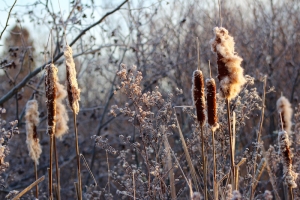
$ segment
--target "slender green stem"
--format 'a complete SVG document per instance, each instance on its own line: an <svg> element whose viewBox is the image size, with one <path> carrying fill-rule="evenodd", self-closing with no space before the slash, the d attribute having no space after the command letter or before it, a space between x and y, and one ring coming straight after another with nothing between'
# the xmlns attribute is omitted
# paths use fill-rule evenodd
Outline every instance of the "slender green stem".
<svg viewBox="0 0 300 200"><path fill-rule="evenodd" d="M58 165L57 147L56 144L56 139L54 136L53 140L54 150L55 161L56 171L56 175L57 191L57 200L58 200L62 199L60 197L60 171Z"/></svg>
<svg viewBox="0 0 300 200"><path fill-rule="evenodd" d="M235 171L234 164L234 155L233 140L231 128L230 113L230 103L229 99L226 99L227 109L228 126L228 129L230 141L230 157L231 165L232 185L235 185L233 184L234 182ZM233 189L236 190L236 188Z"/></svg>
<svg viewBox="0 0 300 200"><path fill-rule="evenodd" d="M78 186L78 194L79 200L82 200L82 190L81 179L80 162L80 155L79 151L78 136L77 126L76 115L74 111L73 112L74 125L75 133L75 145L76 149L77 165L77 170Z"/></svg>

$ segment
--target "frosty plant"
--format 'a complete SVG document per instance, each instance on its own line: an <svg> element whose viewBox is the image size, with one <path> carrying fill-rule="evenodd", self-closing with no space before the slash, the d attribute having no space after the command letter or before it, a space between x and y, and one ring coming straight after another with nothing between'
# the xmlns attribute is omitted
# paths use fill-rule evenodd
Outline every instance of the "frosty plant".
<svg viewBox="0 0 300 200"><path fill-rule="evenodd" d="M235 45L233 37L228 34L228 30L222 27L215 27L214 30L215 37L211 41L211 50L217 54L218 77L220 84L220 96L224 98L226 102L227 106L228 129L230 141L231 168L232 178L233 178L235 173L234 166L235 166L234 161L234 150L233 137L231 129L230 114L230 100L236 97L241 90L242 86L246 83L246 79L243 75L243 69L241 66L242 58L237 55L234 50L234 45Z"/></svg>
<svg viewBox="0 0 300 200"><path fill-rule="evenodd" d="M285 183L288 188L289 194L289 199L294 199L293 194L293 188L297 188L296 180L298 176L298 173L294 172L293 169L293 158L292 160L293 155L290 146L289 135L291 127L291 121L292 111L291 106L288 100L283 96L281 96L277 101L277 110L279 114L281 123L282 129L278 134L278 142L279 148L281 155L281 160L283 164L283 178L285 179Z"/></svg>
<svg viewBox="0 0 300 200"><path fill-rule="evenodd" d="M76 149L77 165L77 175L78 183L75 183L76 191L77 191L78 199L81 200L82 198L82 185L81 181L80 162L80 157L78 141L78 137L77 126L76 117L79 112L80 88L79 90L76 75L76 71L75 64L73 58L73 54L72 49L71 47L67 45L64 52L66 68L66 81L67 89L69 104L73 112L74 125L75 131L75 145Z"/></svg>
<svg viewBox="0 0 300 200"><path fill-rule="evenodd" d="M42 152L42 150L37 133L37 127L39 123L39 119L38 104L36 100L31 100L27 102L26 107L26 112L25 116L26 122L26 141L29 152L29 156L30 156L34 163L35 178L37 181L38 177L37 166L39 163L39 158ZM36 199L38 199L38 185L36 185Z"/></svg>
<svg viewBox="0 0 300 200"><path fill-rule="evenodd" d="M56 114L56 102L57 88L56 84L57 80L57 74L58 70L54 64L50 64L45 67L46 72L45 79L45 86L46 94L47 102L46 100L47 108L47 113L48 121L47 134L49 135L50 143L50 150L49 155L50 159L49 164L49 193L49 199L53 200L52 185L52 178L53 148L53 138L55 133L55 129L56 121L55 122Z"/></svg>

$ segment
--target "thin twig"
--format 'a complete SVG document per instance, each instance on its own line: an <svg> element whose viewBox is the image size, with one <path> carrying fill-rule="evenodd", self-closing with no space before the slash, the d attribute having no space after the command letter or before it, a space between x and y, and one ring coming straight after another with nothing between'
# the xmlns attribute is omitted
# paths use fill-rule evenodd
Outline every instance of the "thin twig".
<svg viewBox="0 0 300 200"><path fill-rule="evenodd" d="M38 179L38 173L37 168L37 164L35 161L34 163L35 177L36 182ZM35 194L37 200L38 198L38 183L36 186L36 191Z"/></svg>
<svg viewBox="0 0 300 200"><path fill-rule="evenodd" d="M8 23L10 16L11 12L17 1L18 0L15 0L12 6L9 11L5 26L3 30L0 35L0 40L2 37L2 36L8 25Z"/></svg>
<svg viewBox="0 0 300 200"><path fill-rule="evenodd" d="M234 174L235 176L234 170L235 172L234 163L234 153L233 138L231 128L230 111L230 103L229 99L226 99L227 111L228 125L228 129L230 141L230 154L231 168L232 184L233 186ZM234 189L235 191L235 188Z"/></svg>
<svg viewBox="0 0 300 200"><path fill-rule="evenodd" d="M82 155L84 154L80 154L81 157L84 162L85 165L90 175L93 179L95 184L94 186L96 187L98 185L96 180L92 172L89 167L87 162L84 156Z"/></svg>
<svg viewBox="0 0 300 200"><path fill-rule="evenodd" d="M14 200L17 200L29 191L34 187L45 179L45 176L42 176L42 177L35 181L27 187L16 196L12 199Z"/></svg>

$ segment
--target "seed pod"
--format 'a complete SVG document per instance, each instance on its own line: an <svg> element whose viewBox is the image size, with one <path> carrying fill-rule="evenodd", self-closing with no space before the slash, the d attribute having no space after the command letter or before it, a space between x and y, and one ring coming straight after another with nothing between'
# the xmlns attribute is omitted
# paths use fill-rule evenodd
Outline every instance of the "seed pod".
<svg viewBox="0 0 300 200"><path fill-rule="evenodd" d="M292 115L293 109L292 111L291 105L287 98L283 96L282 96L277 100L276 107L277 105L277 110L280 114L281 117L279 125L280 124L282 120L283 129L289 134L290 134L291 130L292 123L291 122ZM280 129L282 128L280 127L279 127Z"/></svg>
<svg viewBox="0 0 300 200"><path fill-rule="evenodd" d="M202 71L198 70L195 70L193 74L193 84L192 88L193 102L196 108L197 119L199 122L201 126L203 126L205 122L205 107L204 88L204 81Z"/></svg>
<svg viewBox="0 0 300 200"><path fill-rule="evenodd" d="M78 83L76 77L76 70L74 60L73 61L72 49L70 46L66 46L64 53L65 58L66 62L66 75L67 83L66 81L67 87L68 97L69 103L71 108L75 114L78 114L79 110L79 102L78 102L80 99L80 90L78 87Z"/></svg>
<svg viewBox="0 0 300 200"><path fill-rule="evenodd" d="M283 168L284 176L286 184L290 187L295 188L297 187L297 185L295 181L297 178L298 174L293 171L292 168L292 158L293 156L290 147L290 143L288 135L286 131L280 131L278 134L278 139L279 147L281 155L282 161L284 167Z"/></svg>
<svg viewBox="0 0 300 200"><path fill-rule="evenodd" d="M217 111L216 94L216 87L215 80L212 78L208 79L206 79L207 99L207 113L208 123L211 127L214 132L219 126L218 123Z"/></svg>
<svg viewBox="0 0 300 200"><path fill-rule="evenodd" d="M228 99L232 99L236 97L240 91L242 87L247 81L243 75L243 69L241 66L242 58L237 55L234 51L234 42L233 37L230 36L225 28L221 28L215 27L214 29L215 37L211 41L211 50L215 53L217 53L218 77L220 84L220 93L221 97Z"/></svg>
<svg viewBox="0 0 300 200"><path fill-rule="evenodd" d="M55 126L56 108L56 95L57 91L56 84L55 84L57 81L57 71L58 71L54 64L50 64L45 67L46 72L45 79L45 86L46 94L47 102L46 100L47 108L48 124L47 133L50 135L54 134L55 130Z"/></svg>
<svg viewBox="0 0 300 200"><path fill-rule="evenodd" d="M57 81L56 84L57 91L56 102L56 120L55 133L55 137L61 139L63 135L67 133L68 129L68 124L69 119L65 105L63 104L63 100L65 99L67 95L67 91L65 90L64 86Z"/></svg>
<svg viewBox="0 0 300 200"><path fill-rule="evenodd" d="M29 155L34 162L38 165L39 163L39 159L40 155L42 152L41 146L39 142L39 139L37 135L37 127L39 123L39 119L38 104L36 100L31 100L27 102L26 107L25 115L26 125L26 141L29 152Z"/></svg>

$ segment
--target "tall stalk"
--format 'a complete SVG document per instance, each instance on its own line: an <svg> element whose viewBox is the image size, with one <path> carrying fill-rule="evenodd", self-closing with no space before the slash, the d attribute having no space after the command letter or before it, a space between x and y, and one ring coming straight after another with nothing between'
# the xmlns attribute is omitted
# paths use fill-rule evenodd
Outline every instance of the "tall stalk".
<svg viewBox="0 0 300 200"><path fill-rule="evenodd" d="M55 137L53 138L54 152L55 159L56 175L57 191L57 200L58 200L62 199L60 197L60 170L58 166L58 162L57 149L56 143L56 139Z"/></svg>
<svg viewBox="0 0 300 200"><path fill-rule="evenodd" d="M203 126L201 125L200 124L201 128L200 126L201 138L201 143L202 153L201 151L203 166L203 171L204 187L204 192L203 190L204 195L204 199L206 200L208 199L208 195L207 193L208 189L207 184L207 178L206 165L205 152L204 135Z"/></svg>
<svg viewBox="0 0 300 200"><path fill-rule="evenodd" d="M213 186L214 196L214 200L218 200L218 184L216 174L217 176L217 171L216 156L216 152L215 141L214 132L216 131L212 130L212 137L213 153Z"/></svg>
<svg viewBox="0 0 300 200"><path fill-rule="evenodd" d="M36 182L38 179L38 175L37 164L38 163L34 162L34 165L35 177ZM37 200L38 198L38 185L36 185L36 189L35 194Z"/></svg>
<svg viewBox="0 0 300 200"><path fill-rule="evenodd" d="M230 112L230 102L228 98L226 98L227 111L228 125L228 129L230 141L230 155L231 171L232 185L234 185L235 174L234 161L234 149L232 133L231 129ZM236 190L236 188L233 189Z"/></svg>
<svg viewBox="0 0 300 200"><path fill-rule="evenodd" d="M78 134L77 127L76 114L73 110L74 125L75 133L75 146L76 150L77 166L77 170L78 186L78 194L79 200L82 200L82 186L81 179L80 162L80 157L78 141Z"/></svg>
<svg viewBox="0 0 300 200"><path fill-rule="evenodd" d="M53 175L52 174L53 170L52 166L53 160L53 134L51 134L49 135L50 143L50 150L49 157L50 155L49 167L49 171L48 169L49 175L49 187L48 185L49 191L49 199L52 200L53 200L53 194L52 190L53 192L52 185L52 179Z"/></svg>

